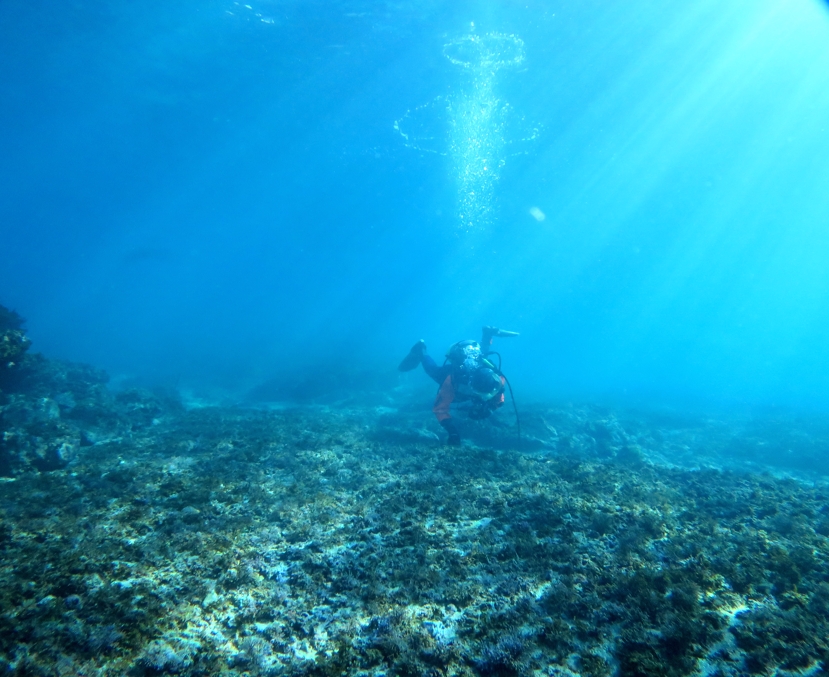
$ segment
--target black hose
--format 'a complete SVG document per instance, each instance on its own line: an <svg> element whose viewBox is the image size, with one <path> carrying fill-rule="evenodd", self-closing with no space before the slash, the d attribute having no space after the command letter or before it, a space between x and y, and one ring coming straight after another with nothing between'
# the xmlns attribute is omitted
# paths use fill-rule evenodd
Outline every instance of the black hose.
<svg viewBox="0 0 829 677"><path fill-rule="evenodd" d="M491 355L496 355L499 361L496 373L504 379L508 387L513 404L519 441L521 437L520 420L513 392L510 384L507 378L501 370L502 360L501 354L496 351L491 351L486 355L487 359Z"/></svg>
<svg viewBox="0 0 829 677"><path fill-rule="evenodd" d="M502 359L501 354L495 351L490 351L485 357L487 359L489 355L497 355L499 361L497 369L499 375L504 375L500 373L501 369Z"/></svg>
<svg viewBox="0 0 829 677"><path fill-rule="evenodd" d="M500 375L503 377L508 387L513 404L516 421L517 431L519 440L521 439L521 435L520 420L516 403L511 385L509 381L506 376L501 373Z"/></svg>

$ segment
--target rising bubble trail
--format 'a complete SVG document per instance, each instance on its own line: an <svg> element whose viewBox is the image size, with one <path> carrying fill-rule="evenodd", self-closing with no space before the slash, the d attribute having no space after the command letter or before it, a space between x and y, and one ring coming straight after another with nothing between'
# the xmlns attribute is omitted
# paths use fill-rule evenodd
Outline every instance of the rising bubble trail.
<svg viewBox="0 0 829 677"><path fill-rule="evenodd" d="M496 184L509 152L508 146L528 138L511 138L507 131L508 122L514 117L510 105L499 98L494 88L500 71L517 65L524 61L524 43L518 36L495 33L480 35L472 33L444 44L443 52L448 60L465 71L462 85L455 94L440 97L407 113L394 124L408 145L419 150L448 156L452 176L457 188L457 212L461 228L467 232L484 229L492 220ZM531 139L537 131L532 130Z"/></svg>

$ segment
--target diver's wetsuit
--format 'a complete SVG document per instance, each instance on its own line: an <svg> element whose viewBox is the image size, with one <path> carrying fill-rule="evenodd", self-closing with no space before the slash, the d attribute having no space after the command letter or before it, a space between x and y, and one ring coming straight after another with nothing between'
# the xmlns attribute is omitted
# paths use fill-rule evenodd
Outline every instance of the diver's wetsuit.
<svg viewBox="0 0 829 677"><path fill-rule="evenodd" d="M424 351L421 357L421 363L426 373L436 382L440 385L433 408L433 412L440 423L449 433L451 442L455 443L460 440L451 418L450 409L452 402L456 400L456 394L453 376L455 365L449 362L439 367L434 359ZM482 409L481 418L485 417L505 402L503 390L499 395L486 403ZM482 337L481 346L483 355L487 355L490 351L493 335L485 332ZM470 398L461 396L457 399L462 402ZM501 376L502 386L505 381Z"/></svg>
<svg viewBox="0 0 829 677"><path fill-rule="evenodd" d="M427 375L440 385L433 408L433 413L449 435L449 444L460 444L460 437L449 412L453 402L471 402L472 406L467 411L468 417L476 419L486 418L505 401L504 392L505 378L493 364L482 358L490 353L493 336L517 336L517 332L506 332L494 327L485 326L482 331L482 339L479 345L476 341L461 341L450 348L447 361L441 367L426 352L425 342L420 340L398 366L399 371L410 371L421 364Z"/></svg>

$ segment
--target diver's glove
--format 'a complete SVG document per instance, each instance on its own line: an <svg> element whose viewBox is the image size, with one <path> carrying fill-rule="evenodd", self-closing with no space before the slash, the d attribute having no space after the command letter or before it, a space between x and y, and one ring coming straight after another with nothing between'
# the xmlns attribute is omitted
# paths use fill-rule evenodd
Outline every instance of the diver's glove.
<svg viewBox="0 0 829 677"><path fill-rule="evenodd" d="M440 421L440 425L447 431L448 435L447 444L453 446L459 446L461 443L461 439L458 431L454 423L453 419L450 418Z"/></svg>

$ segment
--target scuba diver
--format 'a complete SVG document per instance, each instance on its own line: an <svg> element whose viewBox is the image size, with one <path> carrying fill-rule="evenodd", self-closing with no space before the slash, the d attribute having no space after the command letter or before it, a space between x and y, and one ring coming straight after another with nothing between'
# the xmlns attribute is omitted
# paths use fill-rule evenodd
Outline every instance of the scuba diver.
<svg viewBox="0 0 829 677"><path fill-rule="evenodd" d="M519 336L517 332L501 330L495 327L485 326L482 330L481 344L473 340L460 341L449 348L444 365L438 366L432 357L427 354L425 341L421 340L416 343L397 368L401 371L411 371L421 364L428 375L440 385L432 411L448 434L447 444L459 445L461 441L459 432L450 414L450 406L453 402L468 403L466 413L470 418L478 420L486 418L505 401L504 386L509 384L498 366L488 359L489 354L496 354L491 349L493 338Z"/></svg>

